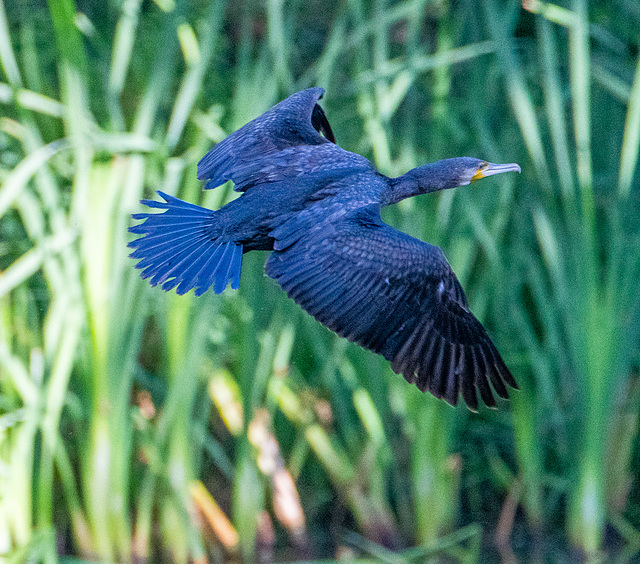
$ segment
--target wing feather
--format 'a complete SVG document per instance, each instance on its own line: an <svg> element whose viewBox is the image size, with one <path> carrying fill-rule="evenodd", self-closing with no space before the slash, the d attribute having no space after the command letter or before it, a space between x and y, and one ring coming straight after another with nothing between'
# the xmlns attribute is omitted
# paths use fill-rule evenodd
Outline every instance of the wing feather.
<svg viewBox="0 0 640 564"><path fill-rule="evenodd" d="M477 410L479 397L489 408L496 405L494 394L508 398L508 387L517 388L515 381L483 327L470 311L463 290L440 249L404 234L383 223L378 208L372 206L344 216L341 220L315 226L304 217L305 229L294 220L274 230L275 248L266 265L267 274L276 280L291 297L319 321L340 335L383 356L391 362L392 369L423 390L427 390L455 406L461 395L470 409Z"/></svg>
<svg viewBox="0 0 640 564"><path fill-rule="evenodd" d="M198 163L198 179L207 180L206 189L216 188L228 180L236 181L236 190L243 191L247 188L242 181L242 177L250 177L267 162L266 157L272 158L274 154L291 147L326 144L335 141L330 125L318 103L324 92L323 88L312 88L295 93L242 127L213 147Z"/></svg>

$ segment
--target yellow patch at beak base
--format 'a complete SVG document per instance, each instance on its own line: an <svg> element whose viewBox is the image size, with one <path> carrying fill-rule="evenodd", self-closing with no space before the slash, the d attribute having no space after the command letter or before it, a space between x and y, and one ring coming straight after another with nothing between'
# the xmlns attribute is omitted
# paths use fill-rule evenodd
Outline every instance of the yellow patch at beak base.
<svg viewBox="0 0 640 564"><path fill-rule="evenodd" d="M481 180L479 179L485 178L485 175L483 173L483 171L488 167L484 166L483 166L472 176L471 180L474 181Z"/></svg>

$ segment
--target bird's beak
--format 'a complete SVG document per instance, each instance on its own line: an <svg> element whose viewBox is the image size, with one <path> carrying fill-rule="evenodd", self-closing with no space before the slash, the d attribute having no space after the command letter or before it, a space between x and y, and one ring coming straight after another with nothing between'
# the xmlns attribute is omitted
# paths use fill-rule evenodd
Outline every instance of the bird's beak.
<svg viewBox="0 0 640 564"><path fill-rule="evenodd" d="M516 172L520 173L521 169L519 165L515 163L503 164L486 163L486 164L479 168L477 172L473 176L470 180L474 181L490 176L506 172Z"/></svg>

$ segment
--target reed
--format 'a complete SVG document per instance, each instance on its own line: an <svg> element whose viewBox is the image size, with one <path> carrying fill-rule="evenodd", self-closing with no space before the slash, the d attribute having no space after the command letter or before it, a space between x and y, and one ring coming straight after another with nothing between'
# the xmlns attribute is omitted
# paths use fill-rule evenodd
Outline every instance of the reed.
<svg viewBox="0 0 640 564"><path fill-rule="evenodd" d="M593 8L588 2L463 2L389 1L226 3L55 0L29 7L0 0L0 556L8 562L172 562L281 561L364 562L487 561L492 541L506 560L520 541L518 556L533 561L577 548L584 561L593 561L619 537L621 563L639 551L638 475L640 292L639 152L640 138L640 63L637 56L638 14L631 3ZM127 253L129 217L156 188L215 209L237 195L227 186L203 194L195 165L208 148L286 95L314 84L328 89L323 103L341 146L369 156L383 173L395 176L420 163L462 154L521 164L524 174L405 202L385 212L385 221L442 247L467 291L472 309L487 326L522 388L496 412L455 410L407 385L385 362L324 330L263 276L264 255L246 255L240 290L198 298L166 294L140 280Z"/></svg>

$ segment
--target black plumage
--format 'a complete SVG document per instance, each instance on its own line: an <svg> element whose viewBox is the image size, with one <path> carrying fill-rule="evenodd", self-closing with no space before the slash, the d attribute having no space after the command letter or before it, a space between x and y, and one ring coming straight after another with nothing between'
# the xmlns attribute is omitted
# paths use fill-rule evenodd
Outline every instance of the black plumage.
<svg viewBox="0 0 640 564"><path fill-rule="evenodd" d="M231 179L242 195L215 212L158 192L164 201L142 200L145 205L165 212L136 214L132 217L145 220L129 230L143 236L129 243L144 278L166 290L175 288L179 295L194 289L197 296L211 287L219 294L228 286L239 288L242 254L251 250L271 250L265 270L296 302L328 328L389 360L393 369L418 386L455 406L461 394L470 409L478 408L478 393L485 404L495 406L494 392L507 399L509 386L516 389L516 383L482 325L470 311L463 291L441 250L392 228L381 220L380 209L407 197L460 186L497 173L520 170L517 164L499 165L468 157L448 159L413 169L399 178L388 178L377 171L367 159L337 146L329 123L318 102L324 90L313 88L294 94L217 144L198 164L198 178L207 182L205 188L214 188Z"/></svg>

